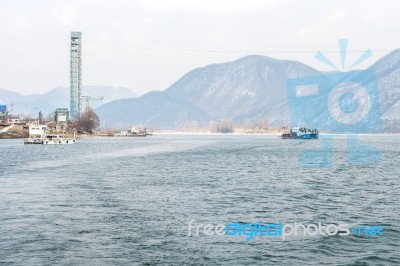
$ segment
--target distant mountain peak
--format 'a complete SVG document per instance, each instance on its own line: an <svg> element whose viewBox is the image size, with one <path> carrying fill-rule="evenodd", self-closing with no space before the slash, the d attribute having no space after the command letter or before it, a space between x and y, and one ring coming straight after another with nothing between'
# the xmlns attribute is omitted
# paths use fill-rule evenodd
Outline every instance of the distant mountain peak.
<svg viewBox="0 0 400 266"><path fill-rule="evenodd" d="M192 71L185 75L166 90L167 93L179 99L184 99L198 107L214 117L219 119L226 118L233 118L254 109L260 108L269 102L275 102L283 100L286 96L285 83L287 78L292 78L301 76L318 74L319 72L312 68L304 64L295 61L274 59L270 57L259 55L249 55L230 62L209 65Z"/></svg>
<svg viewBox="0 0 400 266"><path fill-rule="evenodd" d="M24 95L6 90L0 89L0 104L4 104L8 105L13 104L13 112L21 114L35 116L40 110L45 115L53 113L56 108L69 108L69 87L57 87L43 94ZM90 104L95 108L103 104L111 101L126 98L134 98L138 96L128 88L115 88L111 86L101 86L97 85L95 86L83 86L82 91L82 95L97 96L102 96L105 98L100 102L95 102Z"/></svg>

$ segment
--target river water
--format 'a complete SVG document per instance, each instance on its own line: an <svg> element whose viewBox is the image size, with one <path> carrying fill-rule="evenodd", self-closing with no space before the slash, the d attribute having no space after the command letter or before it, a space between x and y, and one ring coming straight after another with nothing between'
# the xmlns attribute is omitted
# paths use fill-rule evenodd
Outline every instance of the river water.
<svg viewBox="0 0 400 266"><path fill-rule="evenodd" d="M400 135L361 136L360 142L379 149L380 161L363 164L349 162L347 155L349 150L345 138L333 138L331 150L322 151L319 156L332 155L332 165L321 168L306 168L298 161L303 151L321 148L321 140L282 140L275 136L193 135L159 135L146 138L85 138L75 145L23 145L21 140L0 140L0 264L50 265L57 264L117 265L156 264L179 265L239 265L248 264L271 265L400 265L400 177ZM379 225L383 230L383 235L352 234L346 235L294 235L286 238L257 235L249 241L244 235L208 235L189 228L190 220L194 226L201 224L252 224L261 223L348 224L352 229L364 225L368 228ZM311 164L319 158L309 158Z"/></svg>

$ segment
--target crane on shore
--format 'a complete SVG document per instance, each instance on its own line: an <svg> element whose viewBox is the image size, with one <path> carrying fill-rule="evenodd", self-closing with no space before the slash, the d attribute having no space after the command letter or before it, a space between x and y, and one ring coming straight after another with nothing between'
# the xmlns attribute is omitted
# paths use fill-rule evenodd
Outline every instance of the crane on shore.
<svg viewBox="0 0 400 266"><path fill-rule="evenodd" d="M102 96L81 96L82 101L84 98L86 101L86 112L90 111L91 109L90 102L95 101L100 101L104 99L104 97Z"/></svg>

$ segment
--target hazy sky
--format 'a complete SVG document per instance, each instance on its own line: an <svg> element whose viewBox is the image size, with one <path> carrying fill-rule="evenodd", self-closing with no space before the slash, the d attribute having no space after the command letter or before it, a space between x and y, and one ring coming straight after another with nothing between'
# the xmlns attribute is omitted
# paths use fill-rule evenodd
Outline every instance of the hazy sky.
<svg viewBox="0 0 400 266"><path fill-rule="evenodd" d="M234 60L249 54L260 54L283 59L295 59L321 70L330 70L314 58L317 51L325 52L333 62L339 64L340 60L337 43L338 38L348 38L349 63L369 47L375 55L359 67L365 68L386 53L400 47L400 1L333 1L311 0L301 1L203 0L197 1L169 0L126 0L104 1L99 0L59 1L0 0L0 23L1 41L0 88L6 89L26 94L43 92L59 86L69 86L69 40L71 31L81 31L83 44L83 85L111 85L117 87L127 87L140 94L153 90L164 90L183 75L194 68L216 63Z"/></svg>

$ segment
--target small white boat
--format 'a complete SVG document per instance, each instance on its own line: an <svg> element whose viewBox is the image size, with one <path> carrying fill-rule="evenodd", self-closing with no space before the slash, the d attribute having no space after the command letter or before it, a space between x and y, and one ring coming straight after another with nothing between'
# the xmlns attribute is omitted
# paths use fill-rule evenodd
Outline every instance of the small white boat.
<svg viewBox="0 0 400 266"><path fill-rule="evenodd" d="M73 144L77 142L75 135L75 131L74 133L74 137L72 138L66 138L62 135L57 135L47 134L47 126L45 125L41 125L37 123L34 123L29 125L29 137L25 139L24 140L24 144L40 144L44 145L57 144Z"/></svg>

